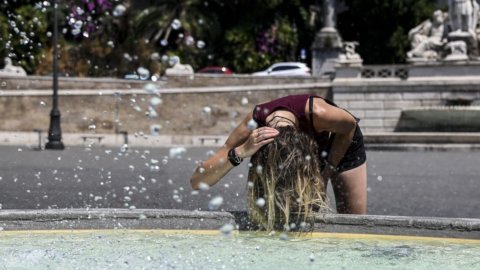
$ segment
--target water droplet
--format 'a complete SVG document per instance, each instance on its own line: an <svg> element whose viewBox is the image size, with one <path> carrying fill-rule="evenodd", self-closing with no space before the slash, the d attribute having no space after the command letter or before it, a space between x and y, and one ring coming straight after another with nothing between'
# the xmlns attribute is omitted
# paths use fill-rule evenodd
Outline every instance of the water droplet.
<svg viewBox="0 0 480 270"><path fill-rule="evenodd" d="M220 228L220 232L227 236L231 234L234 229L234 226L232 224L228 223L226 224L225 224Z"/></svg>
<svg viewBox="0 0 480 270"><path fill-rule="evenodd" d="M256 169L256 173L258 174L262 174L263 172L263 167L261 165L257 165Z"/></svg>
<svg viewBox="0 0 480 270"><path fill-rule="evenodd" d="M137 73L139 74L141 80L147 80L150 76L150 71L147 69L143 67L140 67L137 69Z"/></svg>
<svg viewBox="0 0 480 270"><path fill-rule="evenodd" d="M311 156L310 155L306 155L305 158L305 160L309 161L310 159L311 161Z"/></svg>
<svg viewBox="0 0 480 270"><path fill-rule="evenodd" d="M163 103L162 99L161 99L158 97L152 97L150 100L151 107L152 106L157 106Z"/></svg>
<svg viewBox="0 0 480 270"><path fill-rule="evenodd" d="M315 258L314 254L312 254L314 253L310 254L309 259L310 262L314 262Z"/></svg>
<svg viewBox="0 0 480 270"><path fill-rule="evenodd" d="M80 7L77 6L76 9L77 14L79 15L83 15L84 14L84 10Z"/></svg>
<svg viewBox="0 0 480 270"><path fill-rule="evenodd" d="M208 209L211 210L218 210L219 208L223 203L223 197L219 196L215 196L217 197L212 198L209 203L208 205Z"/></svg>
<svg viewBox="0 0 480 270"><path fill-rule="evenodd" d="M377 179L378 181L382 181L383 179L383 177L382 176L378 176Z"/></svg>
<svg viewBox="0 0 480 270"><path fill-rule="evenodd" d="M75 29L80 31L80 29L81 29L83 25L83 21L79 20L75 21L75 22L73 26ZM47 32L49 33L46 34L50 33L50 37L51 36L51 32Z"/></svg>
<svg viewBox="0 0 480 270"><path fill-rule="evenodd" d="M203 182L200 182L199 185L199 189L203 191L206 191L210 189L210 186L207 184Z"/></svg>
<svg viewBox="0 0 480 270"><path fill-rule="evenodd" d="M263 198L258 198L256 201L256 205L261 208L263 208L265 205L265 199Z"/></svg>
<svg viewBox="0 0 480 270"><path fill-rule="evenodd" d="M193 45L195 41L193 37L192 36L188 36L185 40L185 42L187 46L191 46Z"/></svg>
<svg viewBox="0 0 480 270"><path fill-rule="evenodd" d="M44 101L40 101L40 105L42 106L46 106L46 103Z"/></svg>
<svg viewBox="0 0 480 270"><path fill-rule="evenodd" d="M160 45L165 47L166 46L168 45L168 40L164 39L163 38L160 42Z"/></svg>
<svg viewBox="0 0 480 270"><path fill-rule="evenodd" d="M77 36L80 34L81 30L77 28L75 28L71 30L72 34L72 35Z"/></svg>
<svg viewBox="0 0 480 270"><path fill-rule="evenodd" d="M177 30L181 27L181 21L177 19L174 19L171 24L172 29Z"/></svg>
<svg viewBox="0 0 480 270"><path fill-rule="evenodd" d="M196 44L197 48L202 49L206 46L205 42L201 40L198 40Z"/></svg>
<svg viewBox="0 0 480 270"><path fill-rule="evenodd" d="M252 119L247 123L247 127L249 130L253 130L257 128L258 126L257 122L253 119Z"/></svg>
<svg viewBox="0 0 480 270"><path fill-rule="evenodd" d="M88 127L89 130L94 131L96 129L96 125L94 124L90 124Z"/></svg>
<svg viewBox="0 0 480 270"><path fill-rule="evenodd" d="M169 56L165 55L162 55L161 60L164 64L165 63L169 61Z"/></svg>
<svg viewBox="0 0 480 270"><path fill-rule="evenodd" d="M211 114L212 110L211 107L205 106L204 108L203 106L202 112L208 115Z"/></svg>
<svg viewBox="0 0 480 270"><path fill-rule="evenodd" d="M161 59L160 54L157 52L155 52L150 55L150 59L154 61L157 61Z"/></svg>
<svg viewBox="0 0 480 270"><path fill-rule="evenodd" d="M115 46L114 42L110 40L110 41L107 42L107 45L112 48L116 47Z"/></svg>
<svg viewBox="0 0 480 270"><path fill-rule="evenodd" d="M279 237L280 240L287 241L288 239L288 235L285 233L281 233Z"/></svg>
<svg viewBox="0 0 480 270"><path fill-rule="evenodd" d="M326 158L328 155L329 154L325 151L322 151L321 154L321 158Z"/></svg>
<svg viewBox="0 0 480 270"><path fill-rule="evenodd" d="M170 158L177 157L181 156L182 154L186 153L186 148L184 147L176 147L174 148L170 148L169 151L169 156Z"/></svg>
<svg viewBox="0 0 480 270"><path fill-rule="evenodd" d="M163 160L162 158L162 164L165 165L168 163L168 160L164 158Z"/></svg>
<svg viewBox="0 0 480 270"><path fill-rule="evenodd" d="M242 97L241 102L242 105L247 105L249 102L247 97Z"/></svg>
<svg viewBox="0 0 480 270"><path fill-rule="evenodd" d="M120 150L122 153L127 151L128 149L128 145L127 144L123 144L120 149Z"/></svg>
<svg viewBox="0 0 480 270"><path fill-rule="evenodd" d="M133 59L128 53L124 53L123 56L124 59L128 61L132 61Z"/></svg>
<svg viewBox="0 0 480 270"><path fill-rule="evenodd" d="M148 93L151 94L157 94L159 89L158 88L156 84L151 83L147 83L144 87L143 89Z"/></svg>
<svg viewBox="0 0 480 270"><path fill-rule="evenodd" d="M122 16L124 15L126 11L126 7L125 6L120 4L121 5L117 5L114 9L112 13L114 17Z"/></svg>

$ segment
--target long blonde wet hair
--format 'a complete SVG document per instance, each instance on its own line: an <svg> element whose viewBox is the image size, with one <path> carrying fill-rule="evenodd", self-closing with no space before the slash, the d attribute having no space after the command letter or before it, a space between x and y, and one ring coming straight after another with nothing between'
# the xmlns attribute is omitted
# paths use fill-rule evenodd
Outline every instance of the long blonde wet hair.
<svg viewBox="0 0 480 270"><path fill-rule="evenodd" d="M249 214L251 221L269 232L282 226L284 230L289 230L292 223L298 225L303 222L311 222L315 211L328 210L325 185L320 173L320 161L318 157L318 146L313 137L290 126L278 127L279 134L272 143L264 146L251 157L251 166L249 170L247 190Z"/></svg>

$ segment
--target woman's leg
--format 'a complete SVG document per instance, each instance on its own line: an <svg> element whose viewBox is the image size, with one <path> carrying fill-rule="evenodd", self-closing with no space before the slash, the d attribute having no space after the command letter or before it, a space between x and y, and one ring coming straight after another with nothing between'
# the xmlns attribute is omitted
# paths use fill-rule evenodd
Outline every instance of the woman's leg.
<svg viewBox="0 0 480 270"><path fill-rule="evenodd" d="M367 169L366 162L358 167L341 173L334 179L332 179L332 185L335 196L337 211L338 213L347 214L367 214Z"/></svg>

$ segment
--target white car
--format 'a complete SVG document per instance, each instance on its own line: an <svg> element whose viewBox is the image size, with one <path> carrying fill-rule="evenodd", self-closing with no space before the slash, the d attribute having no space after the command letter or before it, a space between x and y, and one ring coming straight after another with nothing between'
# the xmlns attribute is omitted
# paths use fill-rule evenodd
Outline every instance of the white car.
<svg viewBox="0 0 480 270"><path fill-rule="evenodd" d="M309 67L305 63L297 62L280 62L282 63L277 63L271 66L267 69L263 71L252 73L253 76L311 76L311 71Z"/></svg>

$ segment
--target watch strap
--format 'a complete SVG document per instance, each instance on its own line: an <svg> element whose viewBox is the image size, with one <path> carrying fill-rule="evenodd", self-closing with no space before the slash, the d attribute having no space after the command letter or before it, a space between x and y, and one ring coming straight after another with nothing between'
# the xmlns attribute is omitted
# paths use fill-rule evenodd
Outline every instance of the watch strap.
<svg viewBox="0 0 480 270"><path fill-rule="evenodd" d="M228 151L228 156L227 154L228 159L233 166L237 166L241 164L243 160L244 159L240 157L236 154L235 149L236 148L233 148Z"/></svg>

